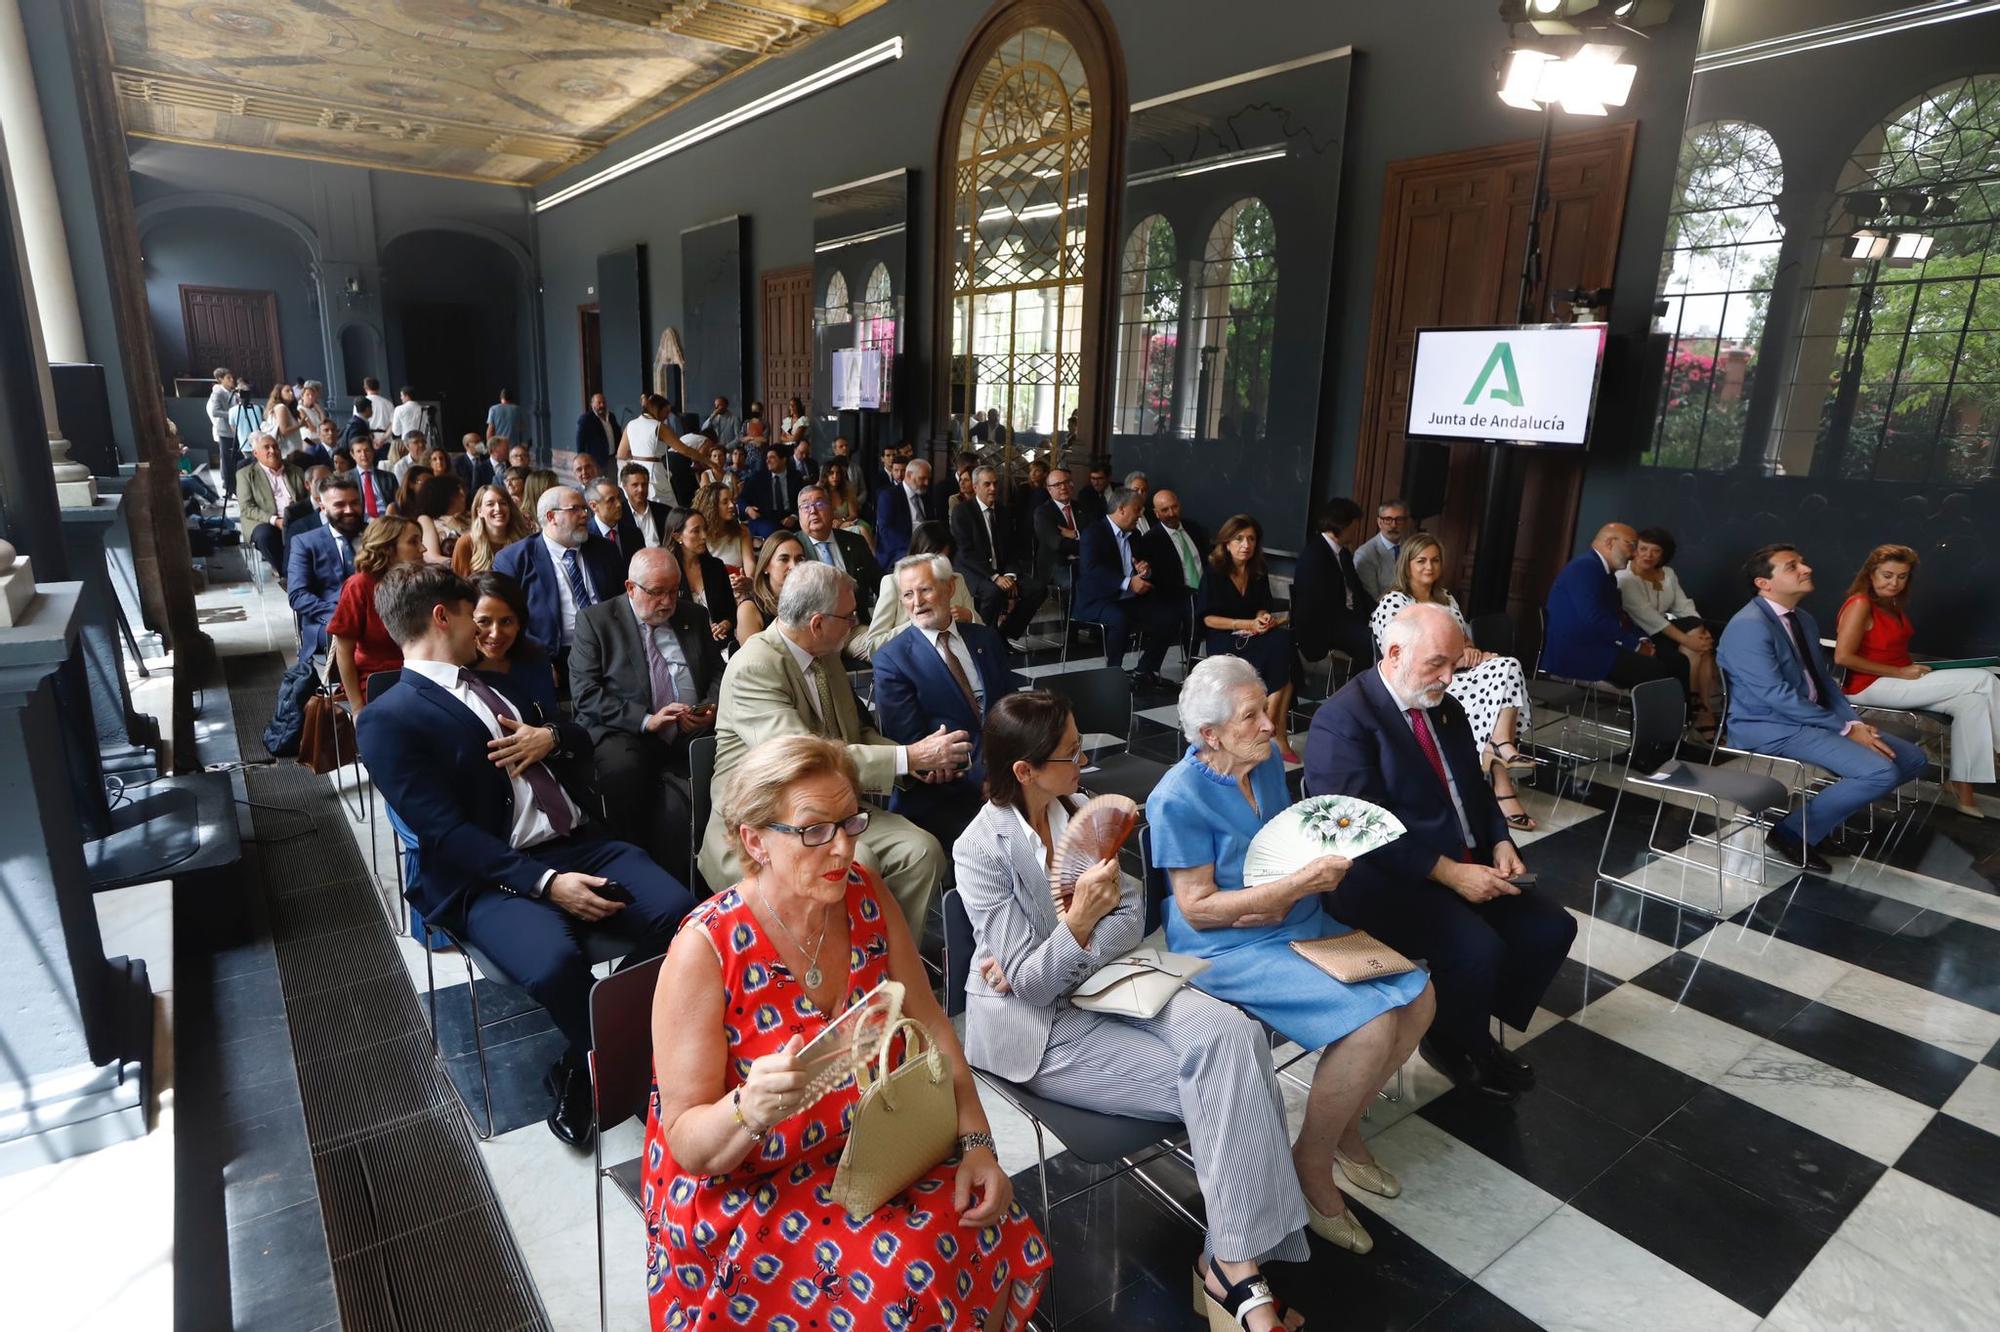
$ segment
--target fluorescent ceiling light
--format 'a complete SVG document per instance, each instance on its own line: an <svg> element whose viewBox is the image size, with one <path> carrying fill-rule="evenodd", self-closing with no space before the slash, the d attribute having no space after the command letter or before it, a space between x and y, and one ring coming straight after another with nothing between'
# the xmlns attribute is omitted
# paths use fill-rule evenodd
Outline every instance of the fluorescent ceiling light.
<svg viewBox="0 0 2000 1332"><path fill-rule="evenodd" d="M822 242L816 243L814 247L814 253L826 253L850 246L867 242L904 232L907 226L899 223Z"/></svg>
<svg viewBox="0 0 2000 1332"><path fill-rule="evenodd" d="M1194 160L1184 164L1147 170L1129 175L1126 182L1128 187L1165 180L1183 178L1234 167L1284 158L1289 153L1285 145L1269 145L1255 148L1244 149Z"/></svg>
<svg viewBox="0 0 2000 1332"><path fill-rule="evenodd" d="M889 61L899 60L903 54L903 38L899 35L827 66L818 71L669 138L652 147L535 202L535 212L546 211L623 176Z"/></svg>
<svg viewBox="0 0 2000 1332"><path fill-rule="evenodd" d="M2000 0L1937 0L1881 14L1842 22L1699 54L1693 67L1696 73L1733 67L1912 30L1921 27L2000 11Z"/></svg>

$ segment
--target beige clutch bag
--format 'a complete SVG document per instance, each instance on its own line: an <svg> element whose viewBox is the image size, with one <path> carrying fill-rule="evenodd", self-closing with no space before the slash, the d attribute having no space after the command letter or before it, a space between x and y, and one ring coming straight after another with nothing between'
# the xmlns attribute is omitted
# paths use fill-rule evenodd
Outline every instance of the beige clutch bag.
<svg viewBox="0 0 2000 1332"><path fill-rule="evenodd" d="M875 1060L861 1065L856 1077L862 1086L832 1187L832 1198L856 1221L863 1220L954 1153L957 1143L957 1112L949 1067L922 1024L907 1018L899 1020L884 1036ZM898 1032L904 1036L905 1058L892 1072L888 1069L889 1051Z"/></svg>
<svg viewBox="0 0 2000 1332"><path fill-rule="evenodd" d="M1361 929L1346 934L1306 941L1294 941L1289 946L1301 956L1341 982L1350 984L1402 974L1416 969L1414 962Z"/></svg>

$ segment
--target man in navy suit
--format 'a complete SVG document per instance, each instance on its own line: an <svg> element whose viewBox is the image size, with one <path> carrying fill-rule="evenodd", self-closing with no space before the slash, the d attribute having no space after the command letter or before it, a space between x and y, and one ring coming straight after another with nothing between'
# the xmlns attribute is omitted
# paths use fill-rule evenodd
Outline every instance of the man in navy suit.
<svg viewBox="0 0 2000 1332"><path fill-rule="evenodd" d="M616 550L621 578L628 572L630 561L637 552L647 546L636 523L627 512L623 495L616 481L608 476L600 476L583 492L592 512L591 528L592 534L608 541Z"/></svg>
<svg viewBox="0 0 2000 1332"><path fill-rule="evenodd" d="M602 469L609 471L620 440L622 429L614 413L608 407L604 393L592 394L587 410L579 416L575 427L574 452L588 453L596 458Z"/></svg>
<svg viewBox="0 0 2000 1332"><path fill-rule="evenodd" d="M798 485L790 468L787 453L781 445L772 444L763 451L765 470L754 472L745 482L737 507L749 529L760 540L781 529L796 529Z"/></svg>
<svg viewBox="0 0 2000 1332"><path fill-rule="evenodd" d="M917 523L932 520L946 521L948 505L931 491L932 470L929 461L913 460L906 465L902 483L886 482L877 497L876 535L879 555L884 562L898 560L908 552L912 534Z"/></svg>
<svg viewBox="0 0 2000 1332"><path fill-rule="evenodd" d="M1828 844L1848 817L1922 773L1927 763L1919 748L1862 722L1825 667L1816 621L1798 606L1813 589L1812 571L1796 548L1778 543L1754 552L1744 569L1756 595L1730 619L1717 647L1717 660L1728 687L1727 739L1733 747L1809 762L1841 779L1799 805L1767 835L1767 842L1787 858L1824 874L1831 868L1824 856L1836 849Z"/></svg>
<svg viewBox="0 0 2000 1332"><path fill-rule="evenodd" d="M1033 552L1021 535L1013 510L999 501L998 474L993 467L981 465L974 469L974 497L950 511L950 524L957 552L957 572L967 580L968 590L984 622L996 626L1004 639L1019 639L1046 597L1046 586L1033 575Z"/></svg>
<svg viewBox="0 0 2000 1332"><path fill-rule="evenodd" d="M1574 940L1576 923L1553 898L1511 881L1526 871L1484 774L1464 709L1444 692L1466 643L1462 631L1446 609L1430 604L1406 608L1388 627L1379 668L1359 673L1314 715L1306 751L1306 789L1313 795L1351 795L1388 809L1406 826L1403 835L1356 860L1326 902L1334 917L1429 965L1437 1003L1436 1018L1421 1048L1427 1060L1457 1083L1499 1101L1511 1101L1534 1082L1530 1067L1490 1037L1491 1017L1524 1030Z"/></svg>
<svg viewBox="0 0 2000 1332"><path fill-rule="evenodd" d="M405 656L400 681L371 700L356 722L359 751L377 788L417 841L417 869L405 891L423 918L474 945L547 1009L569 1046L546 1080L556 1102L547 1122L561 1140L587 1151L594 1131L588 1074L590 965L584 944L592 935L609 934L628 946L629 961L662 953L693 900L685 887L631 844L612 840L588 820L549 762L587 760L590 746L584 729L508 696L505 679L465 669L477 659L473 586L443 566L411 564L391 570L378 589L376 609Z"/></svg>
<svg viewBox="0 0 2000 1332"><path fill-rule="evenodd" d="M956 623L951 610L951 564L941 556L904 557L895 568L897 591L911 622L876 651L871 660L874 671L874 705L881 733L900 744L916 744L939 731L964 731L973 738L968 768L954 776L949 769L899 779L890 809L910 819L949 847L977 813L983 797L984 767L979 743L987 711L1001 695L1019 689L1023 681L1008 668L1004 643L993 630L975 622Z"/></svg>
<svg viewBox="0 0 2000 1332"><path fill-rule="evenodd" d="M1615 575L1629 564L1637 544L1636 532L1628 524L1607 522L1597 533L1589 550L1562 569L1549 591L1541 669L1572 680L1604 681L1625 689L1653 679L1675 678L1685 691L1690 683L1687 658L1678 651L1659 656L1651 639L1625 618Z"/></svg>
<svg viewBox="0 0 2000 1332"><path fill-rule="evenodd" d="M360 489L350 476L335 474L324 477L315 488L323 519L322 525L296 533L287 541L285 591L299 622L301 661L328 650L326 628L347 577L353 573L356 544L367 522L361 511Z"/></svg>
<svg viewBox="0 0 2000 1332"><path fill-rule="evenodd" d="M521 586L530 612L525 632L550 649L566 689L567 659L577 613L623 592L623 564L612 544L590 530L591 513L579 490L557 486L546 491L536 503L539 536L512 543L494 558L494 571L513 577Z"/></svg>
<svg viewBox="0 0 2000 1332"><path fill-rule="evenodd" d="M375 448L372 435L365 434L351 441L347 448L355 463L351 475L360 488L361 509L365 522L386 514L397 499L397 482L393 473L375 465Z"/></svg>
<svg viewBox="0 0 2000 1332"><path fill-rule="evenodd" d="M1074 617L1103 625L1107 664L1122 668L1128 641L1136 633L1142 637L1141 657L1132 677L1135 685L1164 686L1158 674L1167 648L1181 637L1187 614L1187 598L1173 567L1164 567L1156 573L1150 556L1154 551L1136 532L1142 502L1135 492L1121 487L1112 489L1107 516L1097 519L1081 518Z"/></svg>
<svg viewBox="0 0 2000 1332"><path fill-rule="evenodd" d="M1328 501L1320 512L1316 535L1308 538L1296 564L1292 594L1292 625L1295 645L1305 661L1318 661L1337 648L1359 667L1373 659L1373 644L1368 625L1376 604L1359 577L1354 554L1365 516L1361 507L1350 498L1338 497Z"/></svg>

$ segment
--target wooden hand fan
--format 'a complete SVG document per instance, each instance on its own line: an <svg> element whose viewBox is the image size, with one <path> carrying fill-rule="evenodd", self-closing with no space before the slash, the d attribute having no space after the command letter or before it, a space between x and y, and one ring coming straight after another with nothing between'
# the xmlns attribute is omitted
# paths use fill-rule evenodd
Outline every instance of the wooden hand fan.
<svg viewBox="0 0 2000 1332"><path fill-rule="evenodd" d="M1070 816L1065 832L1055 851L1050 870L1051 896L1059 913L1067 909L1080 875L1097 863L1115 856L1136 825L1138 814L1135 802L1121 795L1107 794L1094 797Z"/></svg>
<svg viewBox="0 0 2000 1332"><path fill-rule="evenodd" d="M1253 887L1285 877L1321 856L1336 855L1353 858L1370 852L1402 835L1406 827L1388 810L1351 796L1331 795L1308 798L1285 809L1256 833L1246 851L1243 870L1243 886Z"/></svg>

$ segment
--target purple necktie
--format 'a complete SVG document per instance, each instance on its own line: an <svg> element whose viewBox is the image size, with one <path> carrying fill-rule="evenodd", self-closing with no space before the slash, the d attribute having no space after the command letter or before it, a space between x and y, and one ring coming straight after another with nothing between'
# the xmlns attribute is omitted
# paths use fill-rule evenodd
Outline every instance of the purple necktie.
<svg viewBox="0 0 2000 1332"><path fill-rule="evenodd" d="M659 648L653 628L641 622L639 626L650 678L652 707L656 710L678 700L678 694L669 664Z"/></svg>
<svg viewBox="0 0 2000 1332"><path fill-rule="evenodd" d="M521 775L530 787L536 807L549 821L556 836L566 836L573 830L574 822L570 805L558 781L543 763L538 762L525 769ZM521 719L506 699L471 670L462 668L458 679L498 718Z"/></svg>

